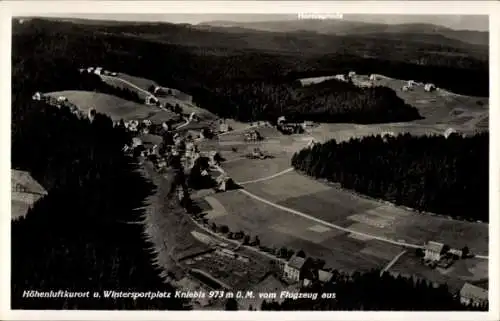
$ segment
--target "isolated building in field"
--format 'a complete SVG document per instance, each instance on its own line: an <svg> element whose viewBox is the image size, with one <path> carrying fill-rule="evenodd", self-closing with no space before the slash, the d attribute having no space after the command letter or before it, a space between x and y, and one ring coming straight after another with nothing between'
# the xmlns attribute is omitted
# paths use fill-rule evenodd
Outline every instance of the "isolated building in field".
<svg viewBox="0 0 500 321"><path fill-rule="evenodd" d="M335 76L335 79L342 81L347 81L347 79L345 75L343 74L339 74Z"/></svg>
<svg viewBox="0 0 500 321"><path fill-rule="evenodd" d="M411 88L417 85L417 84L414 80L410 80L407 82L407 86L410 88Z"/></svg>
<svg viewBox="0 0 500 321"><path fill-rule="evenodd" d="M460 291L460 303L467 305L480 306L488 303L488 290L482 288L475 285L466 282Z"/></svg>
<svg viewBox="0 0 500 321"><path fill-rule="evenodd" d="M229 131L229 128L227 124L225 123L221 123L219 126L219 132L221 133L225 133Z"/></svg>
<svg viewBox="0 0 500 321"><path fill-rule="evenodd" d="M90 122L92 122L94 120L97 113L95 109L94 108L90 108L88 112L88 115L87 116Z"/></svg>
<svg viewBox="0 0 500 321"><path fill-rule="evenodd" d="M159 102L157 98L154 96L150 95L145 98L145 104L148 105L154 105L158 103Z"/></svg>
<svg viewBox="0 0 500 321"><path fill-rule="evenodd" d="M41 93L40 92L36 92L32 97L33 101L34 100L40 101L42 96L41 97Z"/></svg>
<svg viewBox="0 0 500 321"><path fill-rule="evenodd" d="M431 83L425 84L424 88L426 90L424 91L431 92L433 91L436 90L436 86L434 84Z"/></svg>
<svg viewBox="0 0 500 321"><path fill-rule="evenodd" d="M444 135L445 138L448 138L450 135L455 134L458 132L454 129L450 127L451 128L446 129L443 135Z"/></svg>
<svg viewBox="0 0 500 321"><path fill-rule="evenodd" d="M446 252L446 246L443 244L438 242L430 241L425 245L425 251L424 260L437 261L439 261Z"/></svg>

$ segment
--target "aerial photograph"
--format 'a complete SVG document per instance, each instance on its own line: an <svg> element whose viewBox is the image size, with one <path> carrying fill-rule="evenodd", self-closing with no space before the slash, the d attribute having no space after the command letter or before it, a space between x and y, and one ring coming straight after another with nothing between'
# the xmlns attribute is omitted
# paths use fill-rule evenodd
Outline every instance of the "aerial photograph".
<svg viewBox="0 0 500 321"><path fill-rule="evenodd" d="M488 15L288 14L157 14L77 14L12 17L11 121L11 249L10 304L12 310L380 311L489 311L489 19Z"/></svg>

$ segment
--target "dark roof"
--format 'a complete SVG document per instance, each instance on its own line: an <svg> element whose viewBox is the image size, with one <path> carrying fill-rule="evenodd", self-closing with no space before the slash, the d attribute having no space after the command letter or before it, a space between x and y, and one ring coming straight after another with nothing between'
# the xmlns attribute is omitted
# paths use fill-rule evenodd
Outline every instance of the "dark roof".
<svg viewBox="0 0 500 321"><path fill-rule="evenodd" d="M305 258L299 257L295 255L291 257L287 264L291 267L301 270L304 265L305 261L306 261Z"/></svg>
<svg viewBox="0 0 500 321"><path fill-rule="evenodd" d="M460 296L474 300L479 300L483 301L484 300L488 300L488 291L484 289L466 282L460 291Z"/></svg>

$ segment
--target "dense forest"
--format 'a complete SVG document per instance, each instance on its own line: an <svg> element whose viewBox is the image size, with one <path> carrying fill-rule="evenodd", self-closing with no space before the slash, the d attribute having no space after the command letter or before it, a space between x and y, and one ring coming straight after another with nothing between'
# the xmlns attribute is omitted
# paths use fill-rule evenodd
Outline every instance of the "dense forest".
<svg viewBox="0 0 500 321"><path fill-rule="evenodd" d="M448 47L433 43L428 49L425 44L378 38L370 41L356 36L329 39L338 44L315 53L306 52L310 42L293 43L293 37L282 40L295 45L294 50L274 50L271 45L259 50L240 46L231 42L221 42L220 47L214 44L215 33L204 33L203 37L193 38L195 33L182 26L157 26L155 30L141 33L138 25L121 28L92 27L88 25L34 19L22 25L13 23L13 65L23 65L35 69L42 75L52 77L50 67L65 60L74 68L91 65L99 65L111 70L115 70L151 79L164 86L175 88L193 95L196 90L213 90L226 83L238 83L248 81L291 81L304 77L330 75L355 70L360 74L377 73L392 77L433 83L437 86L457 93L478 96L489 96L489 74L488 51L484 50L483 59L472 55L452 55ZM185 34L181 42L165 41L159 38ZM269 35L257 32L252 35L257 39L267 39ZM274 42L279 42L279 37L270 37ZM200 40L199 44L193 44L194 39Z"/></svg>
<svg viewBox="0 0 500 321"><path fill-rule="evenodd" d="M143 227L139 224L142 212L138 208L142 207L144 198L154 191L154 187L136 171L136 165L120 151L129 138L124 129L113 127L112 121L106 116L98 114L92 123L85 119L80 119L65 108L58 109L39 102L27 101L22 117L17 119L17 129L12 138L12 168L29 171L49 191L48 195L37 202L24 218L12 222L12 308L17 309L183 309L182 301L175 299L92 299L92 291L99 291L102 297L104 290L129 291L173 291L172 287L161 280L159 268L152 266L155 255L149 243L143 238ZM36 299L23 297L23 292L31 290L46 291L58 289L72 291L91 291L90 299Z"/></svg>
<svg viewBox="0 0 500 321"><path fill-rule="evenodd" d="M443 136L423 136L417 137L407 134L390 137L371 136L339 143L333 140L300 151L293 156L292 165L297 169L309 175L340 183L343 187L363 194L420 210L447 215L462 219L488 221L489 213L489 133L482 133L471 137L463 137L453 133L447 139Z"/></svg>
<svg viewBox="0 0 500 321"><path fill-rule="evenodd" d="M347 310L376 311L454 311L475 310L488 311L488 306L475 307L462 305L457 297L450 293L446 285L441 285L437 288L425 280L395 276L385 273L381 276L379 271L374 270L366 273L356 273L349 275L335 271L332 280L324 285L317 283L303 291L309 293L319 293L318 300L305 299L285 299L281 304L275 301L264 301L261 307L263 311L278 310L299 310L306 311L314 310L343 311ZM336 293L335 299L329 298L321 298L322 293Z"/></svg>
<svg viewBox="0 0 500 321"><path fill-rule="evenodd" d="M193 98L194 103L205 108L218 115L243 121L266 120L273 122L280 116L285 116L290 119L333 122L376 123L418 120L420 116L417 109L405 103L393 90L386 87L360 88L353 84L333 79L319 84L303 87L299 87L293 83L262 81L221 83L210 90L201 90L194 93Z"/></svg>

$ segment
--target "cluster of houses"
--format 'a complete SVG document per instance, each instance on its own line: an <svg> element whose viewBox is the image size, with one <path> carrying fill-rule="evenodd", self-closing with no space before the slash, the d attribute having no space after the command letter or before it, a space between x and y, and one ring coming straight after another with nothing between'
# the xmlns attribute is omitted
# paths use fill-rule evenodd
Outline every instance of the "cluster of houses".
<svg viewBox="0 0 500 321"><path fill-rule="evenodd" d="M403 91L409 91L418 86L421 86L422 84L423 83L419 83L413 80L409 80L402 88ZM435 85L431 83L426 83L428 84L424 84L424 90L427 92L431 92L436 90L437 89Z"/></svg>
<svg viewBox="0 0 500 321"><path fill-rule="evenodd" d="M425 244L423 260L426 265L433 268L436 267L447 268L451 266L456 259L466 258L469 254L465 247L463 250L451 248L449 246L442 243L433 241L430 241Z"/></svg>
<svg viewBox="0 0 500 321"><path fill-rule="evenodd" d="M106 75L117 76L117 73L106 70L102 67L98 67L99 66L95 67L79 68L80 73L86 73L100 75Z"/></svg>
<svg viewBox="0 0 500 321"><path fill-rule="evenodd" d="M295 122L288 121L285 116L280 116L277 120L276 124L276 128L281 132L288 135L304 133L309 128L313 126L313 122L309 121Z"/></svg>
<svg viewBox="0 0 500 321"><path fill-rule="evenodd" d="M333 277L332 273L321 268L317 264L312 258L302 257L295 254L283 265L283 278L288 281L296 283L299 282L302 286L307 287L313 283L318 281L322 283L326 283L330 281Z"/></svg>

